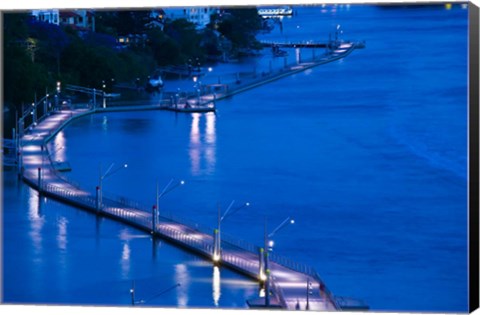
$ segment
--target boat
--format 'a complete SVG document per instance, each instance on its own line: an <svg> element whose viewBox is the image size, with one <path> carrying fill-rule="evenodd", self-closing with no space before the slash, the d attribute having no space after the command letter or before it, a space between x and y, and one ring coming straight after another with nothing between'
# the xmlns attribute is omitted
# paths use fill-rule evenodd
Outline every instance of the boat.
<svg viewBox="0 0 480 315"><path fill-rule="evenodd" d="M258 9L258 14L263 17L267 17L284 16L292 16L293 14L293 9L290 7L281 7L279 8L262 8Z"/></svg>
<svg viewBox="0 0 480 315"><path fill-rule="evenodd" d="M152 76L148 78L148 80L146 84L146 90L149 92L159 92L164 85L164 83L159 72L157 72L152 75Z"/></svg>

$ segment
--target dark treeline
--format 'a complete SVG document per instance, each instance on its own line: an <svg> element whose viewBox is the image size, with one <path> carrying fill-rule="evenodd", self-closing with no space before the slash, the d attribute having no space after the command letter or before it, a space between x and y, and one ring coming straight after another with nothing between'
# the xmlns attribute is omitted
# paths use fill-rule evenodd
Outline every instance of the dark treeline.
<svg viewBox="0 0 480 315"><path fill-rule="evenodd" d="M148 23L152 21L151 10L95 11L95 32L80 32L68 26L50 24L34 20L28 13L4 13L3 18L3 63L4 105L13 111L20 110L22 104L31 104L36 96L41 97L48 91L52 91L59 80L64 84L73 84L98 88L102 87L102 81L131 82L138 77L144 78L149 75L158 67L168 65L186 65L193 60L202 64L209 60L219 60L226 57L233 57L259 49L259 45L255 38L262 25L256 8L227 8L220 11L222 13L212 15L210 24L202 30L197 30L194 24L184 19L171 20L163 17L159 28L150 28ZM117 37L132 35L140 39L127 46L119 47Z"/></svg>

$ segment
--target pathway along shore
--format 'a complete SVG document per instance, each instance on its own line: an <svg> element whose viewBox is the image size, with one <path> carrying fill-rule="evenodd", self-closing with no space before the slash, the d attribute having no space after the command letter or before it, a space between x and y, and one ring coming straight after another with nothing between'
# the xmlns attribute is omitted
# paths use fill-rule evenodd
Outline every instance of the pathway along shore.
<svg viewBox="0 0 480 315"><path fill-rule="evenodd" d="M215 264L227 267L264 284L263 265L263 249L255 245L221 234L221 259L217 262L214 256L214 236L216 232L212 229L198 226L195 222L190 222L162 211L158 220L154 220L155 209L150 209L123 198L117 199L106 196L99 198L98 186L93 193L75 184L56 171L47 148L47 143L61 130L74 119L99 112L122 110L139 110L160 109L160 104L150 106L119 108L110 107L104 108L93 108L64 109L50 113L32 127L29 132L21 137L18 163L19 173L23 180L42 195L91 212L97 215L114 219L166 240L198 255ZM338 299L331 293L313 268L274 254L268 254L270 298L270 306L292 310L298 309L321 310L339 310L349 308L350 300ZM339 45L339 51L335 52L326 59L321 59L315 62L301 64L277 74L273 74L248 83L240 84L223 95L209 94L201 96L203 101L218 100L321 64L344 58L356 48L354 43ZM262 307L266 299L260 296L258 300L248 301L251 307ZM352 308L367 308L362 304L355 303Z"/></svg>
<svg viewBox="0 0 480 315"><path fill-rule="evenodd" d="M182 112L195 112L195 108L200 112L216 109L214 108L217 101L224 99L249 90L307 70L312 68L338 60L346 57L356 49L361 49L365 47L365 42L340 42L335 44L333 49L329 50L325 53L311 58L303 62L287 65L286 63L281 69L276 69L270 68L268 72L242 74L238 74L236 80L232 82L226 82L202 86L202 91L199 93L194 92L178 94L177 92L164 92L161 100L152 100L148 101L149 105L144 109L153 109L157 108ZM141 102L135 101L118 101L112 100L106 105L112 107L119 106L137 106Z"/></svg>

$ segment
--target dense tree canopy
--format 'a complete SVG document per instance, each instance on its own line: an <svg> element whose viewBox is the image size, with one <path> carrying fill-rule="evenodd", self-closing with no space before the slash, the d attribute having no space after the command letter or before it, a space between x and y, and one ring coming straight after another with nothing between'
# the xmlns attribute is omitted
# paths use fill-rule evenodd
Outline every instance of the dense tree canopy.
<svg viewBox="0 0 480 315"><path fill-rule="evenodd" d="M214 27L229 40L233 45L233 49L237 52L252 50L256 50L260 48L260 46L256 38L257 33L262 29L262 20L255 7L245 7L241 8L230 8L223 10L223 14L218 14L213 17L212 25L217 25Z"/></svg>
<svg viewBox="0 0 480 315"><path fill-rule="evenodd" d="M32 20L28 13L5 13L3 21L3 34L4 104L15 109L32 102L36 95L43 95L47 89L53 90L58 79L67 84L75 84L92 87L101 87L102 80L114 79L118 82L131 81L137 77L145 77L153 72L158 66L171 65L183 65L196 62L204 63L207 57L217 57L221 55L236 54L259 48L255 36L261 28L261 20L255 7L221 9L221 13L213 16L209 28L198 32L194 24L184 19L162 19L163 30L156 28L150 29L147 25L152 18L148 10L96 11L95 16L96 32L86 32L78 33L75 29ZM119 35L136 37L135 45L121 47L116 43Z"/></svg>

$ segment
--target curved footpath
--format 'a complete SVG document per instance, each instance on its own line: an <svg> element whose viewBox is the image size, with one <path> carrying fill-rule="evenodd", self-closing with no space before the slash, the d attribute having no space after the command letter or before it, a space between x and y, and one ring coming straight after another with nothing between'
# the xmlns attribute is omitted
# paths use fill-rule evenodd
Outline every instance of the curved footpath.
<svg viewBox="0 0 480 315"><path fill-rule="evenodd" d="M54 168L46 144L61 130L74 119L99 112L125 110L145 110L160 109L159 105L113 108L89 109L85 108L62 110L53 113L40 122L21 138L20 154L21 175L24 181L43 195L91 212L103 216L123 222L153 235L167 240L208 260L213 262L214 230L206 228L199 228L197 224L169 215L163 212L157 224L152 225L152 211L137 204L103 197L102 205L98 205L97 195L83 189L60 175ZM275 255L271 255L269 265L271 272L271 306L285 308L291 310L306 308L308 298L309 310L337 310L342 309L315 271L309 267ZM256 246L222 235L222 256L220 264L251 278L259 281L260 259L260 248ZM355 44L347 43L339 46L338 51L311 63L300 64L272 75L249 82L229 91L227 95L206 95L201 98L207 102L209 97L219 99L230 96L255 87L313 67L345 57L355 49ZM248 304L260 306L265 302L261 299ZM311 283L311 294L307 296L307 282Z"/></svg>
<svg viewBox="0 0 480 315"><path fill-rule="evenodd" d="M201 97L201 103L203 104L217 100L221 100L246 91L278 80L291 75L305 71L312 68L338 60L346 57L356 49L362 49L366 45L362 43L346 42L338 44L338 47L327 54L321 55L309 61L287 66L281 69L245 80L238 84L234 83L228 85L228 90L223 93L208 94Z"/></svg>

